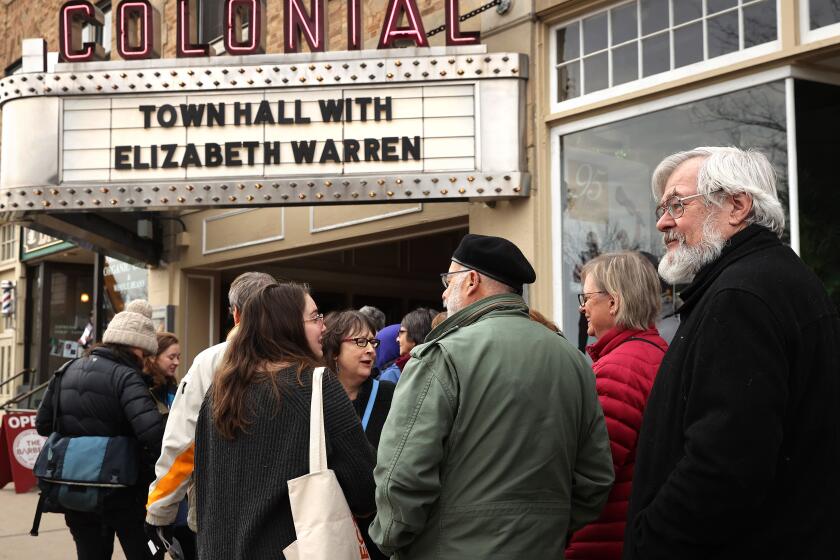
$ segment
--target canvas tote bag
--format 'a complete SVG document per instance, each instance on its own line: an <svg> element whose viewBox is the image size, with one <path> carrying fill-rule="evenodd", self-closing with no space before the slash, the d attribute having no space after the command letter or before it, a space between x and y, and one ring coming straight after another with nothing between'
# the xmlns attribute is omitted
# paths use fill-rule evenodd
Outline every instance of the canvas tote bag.
<svg viewBox="0 0 840 560"><path fill-rule="evenodd" d="M297 540L283 550L286 560L369 560L370 556L334 472L327 468L322 390L324 368L320 367L313 371L310 421L309 460L309 474L288 481L289 496Z"/></svg>

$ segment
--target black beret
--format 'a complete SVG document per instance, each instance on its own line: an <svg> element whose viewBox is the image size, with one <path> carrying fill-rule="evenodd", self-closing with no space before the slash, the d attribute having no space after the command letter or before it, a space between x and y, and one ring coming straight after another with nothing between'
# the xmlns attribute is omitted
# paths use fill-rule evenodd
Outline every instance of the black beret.
<svg viewBox="0 0 840 560"><path fill-rule="evenodd" d="M507 239L498 237L473 234L466 234L455 251L451 260L514 288L521 294L523 284L533 283L536 279L536 274L531 265L518 247Z"/></svg>

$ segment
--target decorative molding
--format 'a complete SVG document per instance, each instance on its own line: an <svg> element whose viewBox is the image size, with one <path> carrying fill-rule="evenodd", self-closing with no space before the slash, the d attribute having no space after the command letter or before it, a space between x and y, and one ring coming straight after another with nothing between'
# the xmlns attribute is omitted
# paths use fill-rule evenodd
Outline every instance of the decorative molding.
<svg viewBox="0 0 840 560"><path fill-rule="evenodd" d="M383 213L363 218L317 227L315 225L315 207L310 207L310 218L309 231L311 234L334 230L400 216L405 215L422 212L423 210L423 203L418 203L416 207L409 208L401 210Z"/></svg>
<svg viewBox="0 0 840 560"><path fill-rule="evenodd" d="M229 217L259 210L261 208L239 209L208 217L203 219L202 226L202 254L207 255L247 247L270 242L282 240L285 238L285 208L281 207L280 222L280 234L278 235L220 247L211 249L207 249L207 226L208 222L220 221Z"/></svg>

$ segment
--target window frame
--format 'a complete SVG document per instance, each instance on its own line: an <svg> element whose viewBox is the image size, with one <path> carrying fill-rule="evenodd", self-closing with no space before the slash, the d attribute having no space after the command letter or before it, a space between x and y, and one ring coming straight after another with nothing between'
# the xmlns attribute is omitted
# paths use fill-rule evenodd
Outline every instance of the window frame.
<svg viewBox="0 0 840 560"><path fill-rule="evenodd" d="M549 184L552 246L551 251L552 289L553 296L552 309L554 317L563 318L563 299L566 294L564 279L567 272L563 259L563 218L564 202L562 188L563 172L560 149L560 140L562 136L644 115L690 103L777 81L784 80L786 109L785 121L788 138L787 154L788 168L788 200L790 247L799 255L799 206L796 143L795 103L793 96L793 79L803 79L840 86L840 80L835 76L827 76L823 73L792 66L784 66L705 86L657 99L642 102L616 109L612 111L559 124L549 128L550 178Z"/></svg>
<svg viewBox="0 0 840 560"><path fill-rule="evenodd" d="M800 44L806 44L833 37L840 35L840 22L821 27L813 30L809 29L810 9L810 0L799 0L799 18Z"/></svg>
<svg viewBox="0 0 840 560"><path fill-rule="evenodd" d="M639 0L624 0L583 14L570 19L557 22L549 27L549 86L550 112L555 113L576 109L584 106L636 92L654 86L687 78L706 71L720 68L775 52L781 49L781 41L779 37L781 29L781 0L776 0L776 20L777 36L775 40L748 48L742 48L744 39L742 11L744 2L750 2L754 0L739 0L737 7L725 11L736 10L739 14L739 50L726 54L648 76L561 101L557 101L557 30L576 22L580 23L582 36L582 24L584 20L627 4L635 3L637 7L637 37L620 45L610 45L612 23L611 18L607 15L608 35L608 46L604 49L587 54L588 57L601 52L609 52L617 47L636 41L639 47L637 62L639 66L639 76L642 71L642 61L641 42L645 38L667 33L669 37L669 58L673 61L673 33L675 28L681 28L699 21L703 26L703 37L704 57L708 52L707 16L674 26L671 14L667 28L645 35L641 32L641 5ZM612 56L608 56L608 79L612 80ZM583 53L579 54L578 60L582 71Z"/></svg>

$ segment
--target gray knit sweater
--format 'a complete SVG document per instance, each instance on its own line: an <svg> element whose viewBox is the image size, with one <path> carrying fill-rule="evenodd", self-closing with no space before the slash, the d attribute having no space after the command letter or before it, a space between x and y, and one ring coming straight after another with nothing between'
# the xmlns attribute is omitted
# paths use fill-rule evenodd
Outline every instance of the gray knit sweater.
<svg viewBox="0 0 840 560"><path fill-rule="evenodd" d="M311 369L302 374L303 386L298 384L292 367L277 373L283 397L278 403L269 383L251 385L246 398L247 407L252 413L247 433L239 433L233 441L223 438L213 426L209 392L200 411L196 432L195 477L196 484L199 557L203 560L275 560L282 557L282 550L296 539L290 508L287 481L308 473L308 446L311 391ZM343 388L332 373L325 372L323 388L324 410L328 466L334 470L352 511L365 516L375 510L373 472L375 455L362 430L360 422Z"/></svg>

